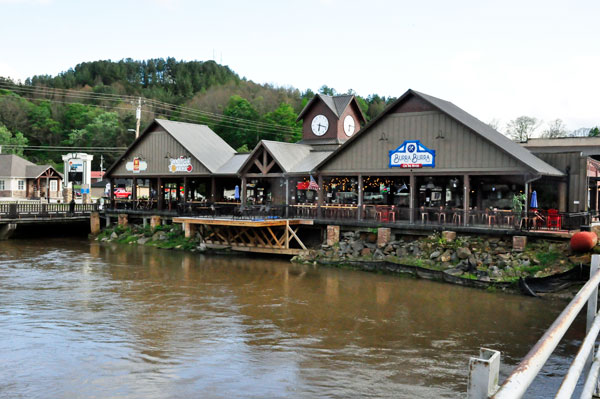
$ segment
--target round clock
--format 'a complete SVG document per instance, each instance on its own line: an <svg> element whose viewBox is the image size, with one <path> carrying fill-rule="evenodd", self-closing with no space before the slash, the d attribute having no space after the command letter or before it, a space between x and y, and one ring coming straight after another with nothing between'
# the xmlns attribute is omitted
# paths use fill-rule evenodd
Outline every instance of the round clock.
<svg viewBox="0 0 600 399"><path fill-rule="evenodd" d="M322 136L323 135L327 132L329 125L328 119L324 116L324 115L320 114L314 117L311 124L311 128L313 133L318 136Z"/></svg>
<svg viewBox="0 0 600 399"><path fill-rule="evenodd" d="M345 134L349 137L352 136L355 131L355 122L352 116L351 115L347 115L344 119L343 126Z"/></svg>

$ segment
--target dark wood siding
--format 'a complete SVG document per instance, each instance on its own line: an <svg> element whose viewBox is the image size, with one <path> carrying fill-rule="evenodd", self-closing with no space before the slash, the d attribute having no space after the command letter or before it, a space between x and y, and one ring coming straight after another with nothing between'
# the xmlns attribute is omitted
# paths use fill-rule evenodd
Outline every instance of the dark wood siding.
<svg viewBox="0 0 600 399"><path fill-rule="evenodd" d="M580 152L570 152L566 153L533 153L538 157L544 161L558 169L564 173L569 175L568 184L568 212L574 212L587 211L588 193L587 168L587 157L582 156ZM579 201L579 204L575 204L574 201Z"/></svg>
<svg viewBox="0 0 600 399"><path fill-rule="evenodd" d="M399 168L389 168L389 151L395 149L406 140L420 140L423 145L436 151L435 168L413 169L415 173L431 174L436 173L516 173L520 174L531 173L530 169L513 157L454 119L438 111L429 111L425 112L401 113L389 113L378 124L346 146L338 155L325 165L322 171L326 173L337 173L360 172L385 174L394 173L410 173Z"/></svg>
<svg viewBox="0 0 600 399"><path fill-rule="evenodd" d="M156 127L155 129L146 133L143 138L138 144L131 148L129 152L115 168L111 174L116 177L135 177L167 175L170 176L187 176L208 175L209 171L169 134L165 130L160 127ZM190 173L185 172L171 173L168 168L169 162L168 157L175 158L182 156L191 157L193 169ZM126 170L126 163L133 160L134 157L139 157L148 163L147 170L136 174Z"/></svg>

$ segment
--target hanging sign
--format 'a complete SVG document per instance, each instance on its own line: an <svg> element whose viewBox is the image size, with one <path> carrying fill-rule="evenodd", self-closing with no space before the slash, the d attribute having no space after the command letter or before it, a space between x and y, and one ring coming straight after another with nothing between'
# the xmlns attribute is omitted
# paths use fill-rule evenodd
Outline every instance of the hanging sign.
<svg viewBox="0 0 600 399"><path fill-rule="evenodd" d="M186 173L192 172L193 168L191 161L191 158L186 158L182 156L183 157L175 158L171 158L170 160L169 167L169 171L173 173L180 172L188 172Z"/></svg>
<svg viewBox="0 0 600 399"><path fill-rule="evenodd" d="M435 150L431 150L421 144L419 140L407 140L396 149L389 151L389 167L413 168L430 167L435 167Z"/></svg>
<svg viewBox="0 0 600 399"><path fill-rule="evenodd" d="M147 162L142 160L138 157L134 157L133 160L126 163L126 170L135 173L140 173L141 171L145 171L147 168Z"/></svg>

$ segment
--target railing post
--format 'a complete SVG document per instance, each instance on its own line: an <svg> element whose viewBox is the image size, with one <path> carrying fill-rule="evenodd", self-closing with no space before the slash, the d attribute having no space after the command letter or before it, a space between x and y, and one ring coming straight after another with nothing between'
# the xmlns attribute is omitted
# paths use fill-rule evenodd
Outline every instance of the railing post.
<svg viewBox="0 0 600 399"><path fill-rule="evenodd" d="M596 287L592 293L588 301L587 307L586 330L586 336L589 331L592 325L597 314L598 287ZM592 255L590 270L590 278L598 271L600 264L600 255ZM594 359L594 346L592 349L586 361L585 365L586 375L589 373L592 363ZM595 394L598 394L599 390L596 382Z"/></svg>
<svg viewBox="0 0 600 399"><path fill-rule="evenodd" d="M498 387L500 363L500 352L491 349L481 348L479 358L470 358L469 365L469 377L467 391L467 399L487 399L494 394Z"/></svg>

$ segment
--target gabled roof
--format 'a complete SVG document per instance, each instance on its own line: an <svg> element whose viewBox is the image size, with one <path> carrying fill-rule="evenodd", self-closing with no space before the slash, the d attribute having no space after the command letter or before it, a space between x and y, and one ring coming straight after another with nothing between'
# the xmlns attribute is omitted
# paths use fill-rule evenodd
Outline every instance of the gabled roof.
<svg viewBox="0 0 600 399"><path fill-rule="evenodd" d="M107 177L112 171L151 130L156 126L160 126L166 131L194 157L212 173L217 172L219 168L223 167L237 152L231 147L218 135L207 126L198 124L172 121L161 119L155 119L144 131L110 167L106 172Z"/></svg>
<svg viewBox="0 0 600 399"><path fill-rule="evenodd" d="M326 104L338 119L339 119L343 112L350 104L354 100L359 111L359 115L363 121L367 121L365 117L357 103L354 95L344 95L332 96L321 94L316 94L307 104L298 116L297 121L303 118L304 114L311 108L314 103L320 99L322 101Z"/></svg>
<svg viewBox="0 0 600 399"><path fill-rule="evenodd" d="M156 123L163 127L169 133L182 145L201 163L212 173L215 172L235 155L236 151L231 147L218 135L207 126L204 125L172 121L160 119L155 119Z"/></svg>
<svg viewBox="0 0 600 399"><path fill-rule="evenodd" d="M37 165L21 157L14 154L0 154L0 177L8 177L29 178L34 179L40 176L49 169L53 171L62 178L62 174L58 172L55 168L49 165Z"/></svg>
<svg viewBox="0 0 600 399"><path fill-rule="evenodd" d="M284 173L308 173L320 162L333 151L313 151L313 147L309 145L294 143L280 142L268 140L261 140L254 149L239 169L240 172L248 165L261 148L265 148L279 166Z"/></svg>
<svg viewBox="0 0 600 399"><path fill-rule="evenodd" d="M320 168L351 144L359 137L369 132L371 128L375 125L407 98L410 96L415 96L429 103L442 112L461 123L522 163L531 169L536 174L552 176L565 176L562 172L543 161L521 146L491 127L450 102L422 93L409 89L375 118L369 122L366 126L355 134L331 155L318 165L316 169Z"/></svg>

